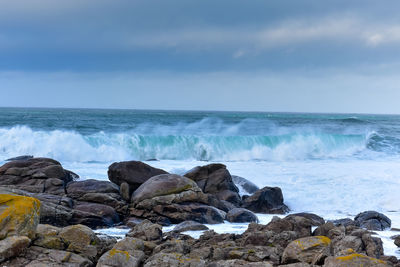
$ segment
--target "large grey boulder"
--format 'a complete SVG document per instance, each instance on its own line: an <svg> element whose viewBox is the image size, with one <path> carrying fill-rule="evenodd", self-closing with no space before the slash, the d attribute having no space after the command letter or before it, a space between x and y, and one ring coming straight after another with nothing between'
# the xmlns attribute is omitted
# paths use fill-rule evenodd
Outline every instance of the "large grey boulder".
<svg viewBox="0 0 400 267"><path fill-rule="evenodd" d="M232 180L235 184L238 187L242 187L246 194L252 194L259 190L259 187L250 181L245 178L239 176L233 175L231 176Z"/></svg>
<svg viewBox="0 0 400 267"><path fill-rule="evenodd" d="M239 191L234 183L230 174L225 165L221 164L210 164L208 165L195 167L184 175L184 176L194 180L204 193L214 194L218 199L228 201L236 205L237 206L241 204L241 199L238 193Z"/></svg>
<svg viewBox="0 0 400 267"><path fill-rule="evenodd" d="M142 184L150 178L157 175L163 174L167 174L167 172L163 170L155 168L145 163L138 161L126 161L122 162L116 162L109 166L108 173L108 177L110 181L120 186L124 181L129 185L130 195Z"/></svg>
<svg viewBox="0 0 400 267"><path fill-rule="evenodd" d="M391 221L388 217L381 213L379 213L375 211L366 211L361 213L360 213L356 216L354 220L357 226L371 230L381 231L391 227Z"/></svg>
<svg viewBox="0 0 400 267"><path fill-rule="evenodd" d="M283 214L289 211L289 209L284 203L283 195L281 189L278 187L264 187L245 199L243 202L242 207L257 213L278 214Z"/></svg>

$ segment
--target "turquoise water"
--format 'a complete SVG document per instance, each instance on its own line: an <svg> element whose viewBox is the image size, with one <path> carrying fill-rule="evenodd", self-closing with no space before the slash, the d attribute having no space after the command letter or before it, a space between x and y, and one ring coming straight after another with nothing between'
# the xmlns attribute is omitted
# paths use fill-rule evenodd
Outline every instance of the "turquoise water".
<svg viewBox="0 0 400 267"><path fill-rule="evenodd" d="M247 161L258 160L273 161L355 157L360 158L368 158L400 155L400 116L386 115L328 114L230 112L162 111L110 110L71 109L38 109L0 108L0 156L4 158L27 154L56 157L62 160L84 162L103 162L113 160L138 159L219 161Z"/></svg>

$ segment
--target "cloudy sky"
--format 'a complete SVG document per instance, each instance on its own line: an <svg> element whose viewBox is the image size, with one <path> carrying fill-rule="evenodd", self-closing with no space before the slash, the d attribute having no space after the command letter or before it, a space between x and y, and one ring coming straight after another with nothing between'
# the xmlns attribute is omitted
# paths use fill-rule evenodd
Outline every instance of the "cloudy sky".
<svg viewBox="0 0 400 267"><path fill-rule="evenodd" d="M182 0L1 0L0 16L0 106L116 108L155 109L228 110L386 113L400 113L400 2L396 0L379 1L373 0L278 0L204 0L200 1Z"/></svg>

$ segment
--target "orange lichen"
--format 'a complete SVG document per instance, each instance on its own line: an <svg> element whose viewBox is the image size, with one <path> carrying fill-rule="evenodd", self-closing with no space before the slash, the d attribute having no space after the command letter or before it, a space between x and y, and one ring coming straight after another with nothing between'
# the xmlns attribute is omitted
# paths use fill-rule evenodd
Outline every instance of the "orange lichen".
<svg viewBox="0 0 400 267"><path fill-rule="evenodd" d="M314 236L319 239L321 243L323 243L325 245L329 245L331 243L331 239L325 236Z"/></svg>
<svg viewBox="0 0 400 267"><path fill-rule="evenodd" d="M346 256L336 257L337 260L344 261L349 261L358 258L363 258L368 259L377 263L385 264L385 261L379 260L375 258L370 257L360 254L358 254L354 253L356 254L351 254Z"/></svg>
<svg viewBox="0 0 400 267"><path fill-rule="evenodd" d="M126 260L128 261L130 256L128 252L126 251L119 250L115 249L111 249L109 253L109 256L110 258L117 254L122 254L126 256Z"/></svg>
<svg viewBox="0 0 400 267"><path fill-rule="evenodd" d="M9 194L0 194L0 224L1 228L7 225L8 232L11 232L24 229L29 225L32 225L34 229L38 221L39 212L40 206L40 201L34 198ZM24 233L30 235L34 234L33 232L31 233Z"/></svg>
<svg viewBox="0 0 400 267"><path fill-rule="evenodd" d="M308 249L314 247L320 246L322 245L327 246L331 243L331 239L325 236L315 236L315 237L295 240L294 243L302 250Z"/></svg>

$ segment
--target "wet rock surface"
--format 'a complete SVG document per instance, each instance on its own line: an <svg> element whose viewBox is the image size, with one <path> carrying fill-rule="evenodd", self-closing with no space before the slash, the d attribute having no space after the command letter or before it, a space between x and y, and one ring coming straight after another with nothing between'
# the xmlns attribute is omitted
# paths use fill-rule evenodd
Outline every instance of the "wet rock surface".
<svg viewBox="0 0 400 267"><path fill-rule="evenodd" d="M356 225L362 228L365 228L369 230L374 230L381 231L391 227L391 221L388 217L381 213L379 213L375 211L366 211L357 215L354 220Z"/></svg>

